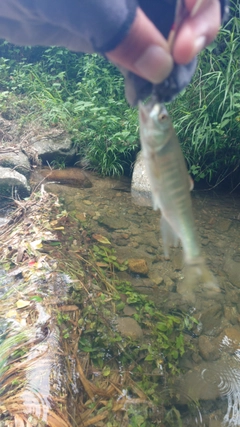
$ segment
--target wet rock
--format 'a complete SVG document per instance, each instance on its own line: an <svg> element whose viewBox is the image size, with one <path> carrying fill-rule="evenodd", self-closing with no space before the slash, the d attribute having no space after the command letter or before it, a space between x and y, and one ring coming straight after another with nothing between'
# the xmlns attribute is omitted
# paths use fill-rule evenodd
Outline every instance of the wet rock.
<svg viewBox="0 0 240 427"><path fill-rule="evenodd" d="M124 314L127 316L131 316L137 312L136 309L128 305L126 305L123 310Z"/></svg>
<svg viewBox="0 0 240 427"><path fill-rule="evenodd" d="M237 308L232 306L224 306L224 317L233 324L236 324L237 322L238 313L237 312Z"/></svg>
<svg viewBox="0 0 240 427"><path fill-rule="evenodd" d="M128 260L128 264L129 270L130 272L138 274L147 275L147 274L149 270L147 263L144 259L135 259L133 258Z"/></svg>
<svg viewBox="0 0 240 427"><path fill-rule="evenodd" d="M227 258L224 264L223 268L225 272L228 276L229 280L231 283L239 288L240 288L240 263L233 260L234 259L228 258Z"/></svg>
<svg viewBox="0 0 240 427"><path fill-rule="evenodd" d="M205 381L202 375L203 369L205 369L205 364L197 365L196 369L190 371L183 375L177 383L176 388L179 392L178 394L179 398L179 404L188 404L190 400L196 401L203 400L214 400L220 396L220 392L218 386L218 384L213 382L209 383Z"/></svg>
<svg viewBox="0 0 240 427"><path fill-rule="evenodd" d="M119 317L117 320L117 328L119 332L122 336L129 337L135 340L137 339L141 339L143 335L143 331L139 325L133 318L129 317Z"/></svg>
<svg viewBox="0 0 240 427"><path fill-rule="evenodd" d="M121 229L126 229L129 227L129 223L125 219L120 217L121 216L116 216L110 215L112 216L105 215L104 216L100 216L98 219L98 223L101 225L103 225L110 229L114 230Z"/></svg>
<svg viewBox="0 0 240 427"><path fill-rule="evenodd" d="M127 246L128 244L128 243L125 239L117 238L115 242L118 246Z"/></svg>
<svg viewBox="0 0 240 427"><path fill-rule="evenodd" d="M151 190L147 172L146 170L142 152L140 152L134 165L134 167L131 186L131 191L133 200L137 205L144 206L152 206L152 201Z"/></svg>
<svg viewBox="0 0 240 427"><path fill-rule="evenodd" d="M58 159L58 161L62 160L65 165L72 163L76 155L76 150L73 143L69 137L65 134L61 134L53 137L47 136L49 137L38 136L40 137L34 137L29 141L31 146L35 149L38 154L38 156L42 159L43 163L50 162Z"/></svg>
<svg viewBox="0 0 240 427"><path fill-rule="evenodd" d="M232 222L231 220L226 219L223 219L219 220L216 224L216 228L222 233L227 232L231 226Z"/></svg>
<svg viewBox="0 0 240 427"><path fill-rule="evenodd" d="M87 219L87 217L85 213L77 212L76 211L75 217L81 222L85 222Z"/></svg>
<svg viewBox="0 0 240 427"><path fill-rule="evenodd" d="M221 324L221 320L223 315L223 309L221 304L215 304L210 307L206 310L202 312L200 319L200 320L202 324L202 332L206 335L216 336L218 334L219 328Z"/></svg>
<svg viewBox="0 0 240 427"><path fill-rule="evenodd" d="M220 356L219 345L218 341L215 340L209 337L203 335L199 337L199 352L202 358L207 361L209 360L211 361L216 360L221 357Z"/></svg>
<svg viewBox="0 0 240 427"><path fill-rule="evenodd" d="M133 241L129 243L129 247L130 246L134 248L138 248L139 247L139 243L134 241Z"/></svg>
<svg viewBox="0 0 240 427"><path fill-rule="evenodd" d="M235 328L231 327L229 327L224 329L217 339L219 347L229 353L233 353L237 350L240 350L240 329Z"/></svg>
<svg viewBox="0 0 240 427"><path fill-rule="evenodd" d="M165 286L167 287L169 291L172 291L174 286L174 283L172 279L168 276L164 276L164 278L163 278Z"/></svg>
<svg viewBox="0 0 240 427"><path fill-rule="evenodd" d="M78 168L74 168L56 169L51 170L48 168L42 169L33 174L33 178L35 180L34 175L39 174L39 180L44 178L47 181L53 181L58 183L62 185L66 185L81 188L88 188L92 187L92 184L87 176L84 171ZM88 204L92 204L92 202L87 200ZM86 201L84 199L83 203Z"/></svg>
<svg viewBox="0 0 240 427"><path fill-rule="evenodd" d="M159 242L157 238L156 239L156 235L154 232L150 232L144 233L139 234L139 230L138 229L138 234L135 238L135 241L148 247L157 248L159 248Z"/></svg>
<svg viewBox="0 0 240 427"><path fill-rule="evenodd" d="M155 270L151 271L148 275L148 276L152 281L154 284L154 285L158 286L162 284L163 282L163 276L162 278L159 272L160 271Z"/></svg>
<svg viewBox="0 0 240 427"><path fill-rule="evenodd" d="M183 256L181 251L177 251L172 258L172 262L174 270L178 271L181 270L182 270L183 266Z"/></svg>
<svg viewBox="0 0 240 427"><path fill-rule="evenodd" d="M18 172L27 177L29 177L31 169L30 163L27 157L24 153L19 150L19 152L14 152L9 149L9 152L6 152L0 153L0 166L5 168L9 168L13 169Z"/></svg>
<svg viewBox="0 0 240 427"><path fill-rule="evenodd" d="M131 278L131 283L136 291L137 291L142 294L149 295L147 296L152 297L155 293L156 287L155 287L150 279L144 279L139 277L137 278Z"/></svg>
<svg viewBox="0 0 240 427"><path fill-rule="evenodd" d="M27 197L30 193L30 188L27 181L26 177L18 172L13 170L9 168L6 168L0 167L0 195L7 196L11 196L12 194L12 187L16 187L18 195L21 197Z"/></svg>

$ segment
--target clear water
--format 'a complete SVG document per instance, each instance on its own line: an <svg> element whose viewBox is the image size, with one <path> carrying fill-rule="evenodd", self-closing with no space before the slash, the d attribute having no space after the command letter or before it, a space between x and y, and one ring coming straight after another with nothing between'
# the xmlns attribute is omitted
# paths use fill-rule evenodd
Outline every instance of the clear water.
<svg viewBox="0 0 240 427"><path fill-rule="evenodd" d="M193 205L197 228L203 250L208 266L217 278L222 291L220 294L210 295L200 292L194 307L187 306L178 291L182 278L182 248L172 248L170 260L166 260L163 255L159 225L160 212L154 212L150 206L139 206L133 203L130 191L130 181L126 179L119 180L107 178L102 180L92 173L88 175L93 184L92 188L82 189L52 184L47 184L48 189L63 199L69 213L78 218L80 222L87 223L88 229L107 238L115 249L118 259L125 260L130 258L145 259L150 270L144 278L138 275L133 276L126 272L119 272L119 277L131 282L136 289L152 298L163 311L179 310L190 310L197 318L199 322L194 335L187 338L192 341L195 350L183 356L181 363L186 373L177 378L172 387L163 388L162 393L166 402L175 406L176 412L169 413L169 420L165 427L177 426L230 427L240 427L240 249L239 240L240 232L240 201L238 196L206 192L193 192ZM178 417L178 409L181 413L181 425ZM77 241L73 244L83 244Z"/></svg>

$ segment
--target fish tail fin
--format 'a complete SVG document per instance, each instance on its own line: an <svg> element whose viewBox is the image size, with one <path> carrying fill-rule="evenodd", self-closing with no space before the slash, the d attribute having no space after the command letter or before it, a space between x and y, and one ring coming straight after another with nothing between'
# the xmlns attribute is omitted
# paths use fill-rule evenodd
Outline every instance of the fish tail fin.
<svg viewBox="0 0 240 427"><path fill-rule="evenodd" d="M162 216L160 222L160 226L161 230L163 245L164 255L167 259L169 256L169 248L172 246L177 247L179 243L179 239L177 235L169 223L163 215Z"/></svg>
<svg viewBox="0 0 240 427"><path fill-rule="evenodd" d="M204 259L199 257L192 262L186 262L184 269L184 278L182 283L178 286L178 291L183 297L187 302L194 303L196 299L196 294L202 292L206 294L212 295L221 291L216 279L209 269L206 265Z"/></svg>

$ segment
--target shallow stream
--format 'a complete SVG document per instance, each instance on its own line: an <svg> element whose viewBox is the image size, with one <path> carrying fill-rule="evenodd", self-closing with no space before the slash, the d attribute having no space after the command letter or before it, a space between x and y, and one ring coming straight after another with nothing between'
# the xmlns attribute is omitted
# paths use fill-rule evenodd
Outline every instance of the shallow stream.
<svg viewBox="0 0 240 427"><path fill-rule="evenodd" d="M108 239L115 250L117 258L122 262L131 259L139 260L146 269L143 273L127 271L117 273L119 278L130 282L140 293L147 294L165 313L179 310L188 311L195 316L198 322L193 333L185 337L193 343L194 350L186 353L179 364L185 371L175 382L172 388L163 388L162 392L170 401L173 394L178 396L178 402L173 404L182 413L178 424L178 410L173 415L173 420L165 426L173 426L176 419L175 426L234 427L240 426L240 247L239 243L240 229L240 201L238 195L221 194L211 191L193 191L193 207L199 236L205 258L209 267L216 277L221 288L221 293L210 295L200 292L194 307L189 307L178 292L183 275L182 270L182 248L172 248L169 261L164 258L159 227L160 212L154 212L151 207L141 206L133 203L130 190L130 181L126 179L119 180L107 178L103 179L93 174L88 174L93 187L84 189L55 184L47 184L46 187L60 198L69 213L78 219L80 225L86 226L93 234L103 236ZM72 242L73 247L84 246L83 233L79 237L75 236ZM71 238L71 230L67 230L66 240Z"/></svg>

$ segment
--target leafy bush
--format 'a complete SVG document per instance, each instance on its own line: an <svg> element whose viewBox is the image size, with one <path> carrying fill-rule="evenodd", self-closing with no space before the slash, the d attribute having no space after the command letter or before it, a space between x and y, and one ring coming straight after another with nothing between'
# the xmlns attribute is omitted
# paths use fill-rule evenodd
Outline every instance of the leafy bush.
<svg viewBox="0 0 240 427"><path fill-rule="evenodd" d="M179 136L184 154L189 166L190 172L195 176L195 180L205 179L218 183L239 166L240 152L239 136L240 132L240 72L239 68L240 46L240 18L233 16L221 30L217 39L201 53L197 71L191 84L169 107L170 113Z"/></svg>
<svg viewBox="0 0 240 427"><path fill-rule="evenodd" d="M33 120L40 117L45 126L60 125L69 131L84 160L84 164L104 175L121 175L131 163L135 152L139 145L137 111L130 108L125 100L123 78L117 69L103 58L96 55L78 55L60 48L48 48L41 56L41 61L31 64L24 58L19 62L13 59L2 58L0 65L1 88L4 94L1 98L3 109L9 101L12 93L22 97L27 95L29 110L29 119ZM19 104L20 98L14 102ZM11 58L13 55L10 49Z"/></svg>
<svg viewBox="0 0 240 427"><path fill-rule="evenodd" d="M123 78L115 67L97 55L76 54L61 48L52 47L47 49L40 48L18 47L3 42L0 46L1 57L0 62L0 106L3 112L10 108L12 117L15 111L22 122L40 120L43 126L61 126L71 134L86 167L92 168L104 175L119 175L129 170L139 146L137 110L129 107L125 100ZM168 107L181 142L182 148L190 170L196 181L203 179L213 183L219 183L239 167L240 147L238 141L240 129L240 73L239 69L240 37L239 0L235 0L235 4L231 13L231 18L220 32L216 41L199 55L199 65L192 82L184 92Z"/></svg>

